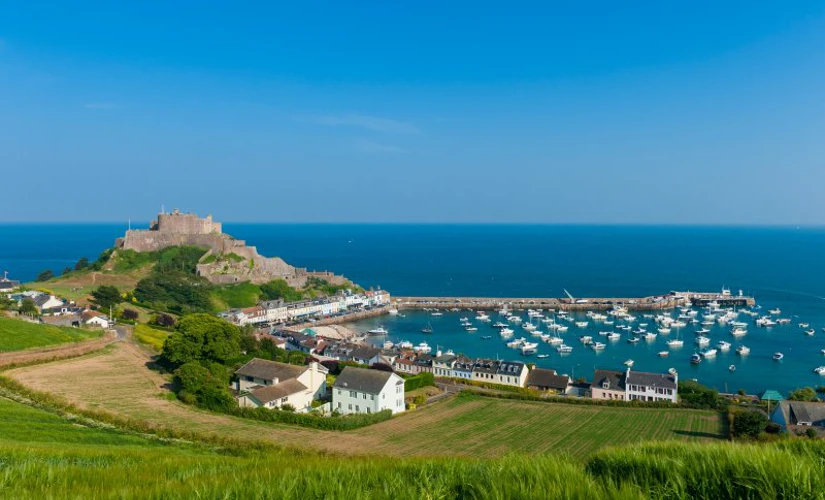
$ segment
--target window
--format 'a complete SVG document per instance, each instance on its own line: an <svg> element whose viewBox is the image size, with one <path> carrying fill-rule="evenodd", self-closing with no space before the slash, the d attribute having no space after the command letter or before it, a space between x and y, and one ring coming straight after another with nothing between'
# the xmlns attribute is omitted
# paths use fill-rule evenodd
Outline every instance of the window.
<svg viewBox="0 0 825 500"><path fill-rule="evenodd" d="M356 391L350 391L350 397L357 398L357 394Z"/></svg>
<svg viewBox="0 0 825 500"><path fill-rule="evenodd" d="M339 388L338 391L337 390L339 396L343 395L342 394L342 392Z"/></svg>
<svg viewBox="0 0 825 500"><path fill-rule="evenodd" d="M355 408L356 410L356 412L360 412L360 408L357 404Z"/></svg>
<svg viewBox="0 0 825 500"><path fill-rule="evenodd" d="M342 405L339 401L337 404L337 408L339 408L339 410L342 406Z"/></svg>
<svg viewBox="0 0 825 500"><path fill-rule="evenodd" d="M396 389L396 393L399 394L401 393L401 386L397 386Z"/></svg>
<svg viewBox="0 0 825 500"><path fill-rule="evenodd" d="M371 413L371 411L369 407L366 408L366 413L369 413L367 414Z"/></svg>
<svg viewBox="0 0 825 500"><path fill-rule="evenodd" d="M280 404L286 404L288 402L288 398L287 397L283 397L285 398L282 398L280 402L282 403Z"/></svg>
<svg viewBox="0 0 825 500"><path fill-rule="evenodd" d="M348 405L348 409L351 410L352 410L352 405L351 403Z"/></svg>
<svg viewBox="0 0 825 500"><path fill-rule="evenodd" d="M365 392L363 395L363 399L367 400L365 399L367 399L367 395Z"/></svg>
<svg viewBox="0 0 825 500"><path fill-rule="evenodd" d="M373 402L375 398L374 395L370 395L370 400L373 400Z"/></svg>
<svg viewBox="0 0 825 500"><path fill-rule="evenodd" d="M251 376L247 376L246 375L245 380L250 382L254 381L254 378Z"/></svg>

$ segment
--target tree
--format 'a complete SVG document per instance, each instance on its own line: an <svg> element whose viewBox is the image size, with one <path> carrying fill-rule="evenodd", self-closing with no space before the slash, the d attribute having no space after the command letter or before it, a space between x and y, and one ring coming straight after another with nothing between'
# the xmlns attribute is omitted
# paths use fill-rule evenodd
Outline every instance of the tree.
<svg viewBox="0 0 825 500"><path fill-rule="evenodd" d="M0 310L8 310L12 309L16 305L16 301L7 296L3 294L0 294Z"/></svg>
<svg viewBox="0 0 825 500"><path fill-rule="evenodd" d="M764 413L756 411L741 411L733 413L733 425L732 432L735 437L756 438L765 430L769 421L767 416Z"/></svg>
<svg viewBox="0 0 825 500"><path fill-rule="evenodd" d="M163 327L170 328L175 325L175 318L168 314L163 313L159 313L154 317L154 322L158 325Z"/></svg>
<svg viewBox="0 0 825 500"><path fill-rule="evenodd" d="M794 390L790 393L788 397L789 400L798 401L818 401L817 397L816 392L813 388L809 387L805 387Z"/></svg>
<svg viewBox="0 0 825 500"><path fill-rule="evenodd" d="M814 429L809 427L806 431L805 433L807 437L813 439L818 437L817 431Z"/></svg>
<svg viewBox="0 0 825 500"><path fill-rule="evenodd" d="M107 308L112 307L120 303L122 299L120 292L116 287L107 285L102 285L92 292L92 299L95 304L102 308Z"/></svg>
<svg viewBox="0 0 825 500"><path fill-rule="evenodd" d="M35 281L40 282L48 281L54 277L53 273L50 269L46 269L37 275Z"/></svg>
<svg viewBox="0 0 825 500"><path fill-rule="evenodd" d="M35 316L39 315L39 311L33 299L27 297L22 300L21 305L19 309L19 313L25 315L31 316Z"/></svg>
<svg viewBox="0 0 825 500"><path fill-rule="evenodd" d="M62 275L66 275L72 272L73 269L69 266L67 266L63 269L62 274Z"/></svg>
<svg viewBox="0 0 825 500"><path fill-rule="evenodd" d="M213 361L221 363L230 358L240 356L240 331L238 327L224 320L205 313L187 315L181 318L176 327L176 331L169 336L164 343L163 354L167 359L173 363L182 365L194 361Z"/></svg>
<svg viewBox="0 0 825 500"><path fill-rule="evenodd" d="M131 321L137 320L139 316L138 312L132 309L127 309L122 310L122 318L128 320L133 320Z"/></svg>
<svg viewBox="0 0 825 500"><path fill-rule="evenodd" d="M693 381L679 381L678 394L683 402L691 405L697 408L704 408L708 409L717 408L719 403L718 391L707 387Z"/></svg>
<svg viewBox="0 0 825 500"><path fill-rule="evenodd" d="M74 271L79 271L84 269L89 266L89 262L87 258L85 257L81 257L77 262L74 267Z"/></svg>
<svg viewBox="0 0 825 500"><path fill-rule="evenodd" d="M211 363L208 368L196 362L190 362L183 365L175 371L176 379L179 385L179 397L185 401L195 402L198 406L217 411L226 411L235 406L235 401L228 389L228 378L225 367L216 363Z"/></svg>

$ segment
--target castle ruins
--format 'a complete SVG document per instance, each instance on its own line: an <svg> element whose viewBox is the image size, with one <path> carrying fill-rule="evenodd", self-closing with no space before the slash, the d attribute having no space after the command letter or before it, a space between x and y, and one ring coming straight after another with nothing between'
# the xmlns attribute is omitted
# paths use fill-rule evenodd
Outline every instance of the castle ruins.
<svg viewBox="0 0 825 500"><path fill-rule="evenodd" d="M260 255L255 247L246 245L245 241L235 239L229 235L223 233L221 223L213 221L211 215L201 218L191 213L183 213L176 209L169 213L160 213L148 230L127 230L125 236L116 240L115 248L140 252L158 251L173 246L194 246L208 249L207 253L202 257L197 267L197 273L215 284L225 284L248 281L259 284L278 279L285 279L292 287L303 287L310 276L322 278L333 284L342 284L347 281L344 277L325 272L311 272L304 268L296 268L277 257L268 258Z"/></svg>

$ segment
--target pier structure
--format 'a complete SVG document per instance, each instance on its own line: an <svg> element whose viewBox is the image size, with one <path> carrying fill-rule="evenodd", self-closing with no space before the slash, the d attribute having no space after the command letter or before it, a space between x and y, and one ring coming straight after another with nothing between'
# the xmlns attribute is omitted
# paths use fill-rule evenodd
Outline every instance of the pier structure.
<svg viewBox="0 0 825 500"><path fill-rule="evenodd" d="M619 306L624 307L631 311L648 311L672 309L683 306L689 302L697 306L705 306L714 301L721 307L737 306L742 307L755 305L755 300L751 297L740 295L731 295L724 291L720 293L694 292L673 292L663 295L643 297L585 298L530 298L456 297L393 297L393 305L400 310L447 309L457 308L479 310L498 310L504 308L511 310L539 309L555 311L579 311L606 310Z"/></svg>

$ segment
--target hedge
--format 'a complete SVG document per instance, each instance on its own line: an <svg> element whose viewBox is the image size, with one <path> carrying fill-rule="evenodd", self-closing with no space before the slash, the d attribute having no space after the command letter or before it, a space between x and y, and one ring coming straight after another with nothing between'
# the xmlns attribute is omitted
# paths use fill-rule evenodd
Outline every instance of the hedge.
<svg viewBox="0 0 825 500"><path fill-rule="evenodd" d="M367 414L355 414L344 416L321 416L305 413L298 413L280 410L272 410L262 407L255 408L237 407L226 413L235 416L267 422L273 422L313 428L317 429L342 431L356 429L388 420L392 417L392 411L388 410Z"/></svg>
<svg viewBox="0 0 825 500"><path fill-rule="evenodd" d="M405 392L407 392L428 386L435 386L435 382L434 375L429 372L423 372L417 375L406 379L404 383L405 385Z"/></svg>

